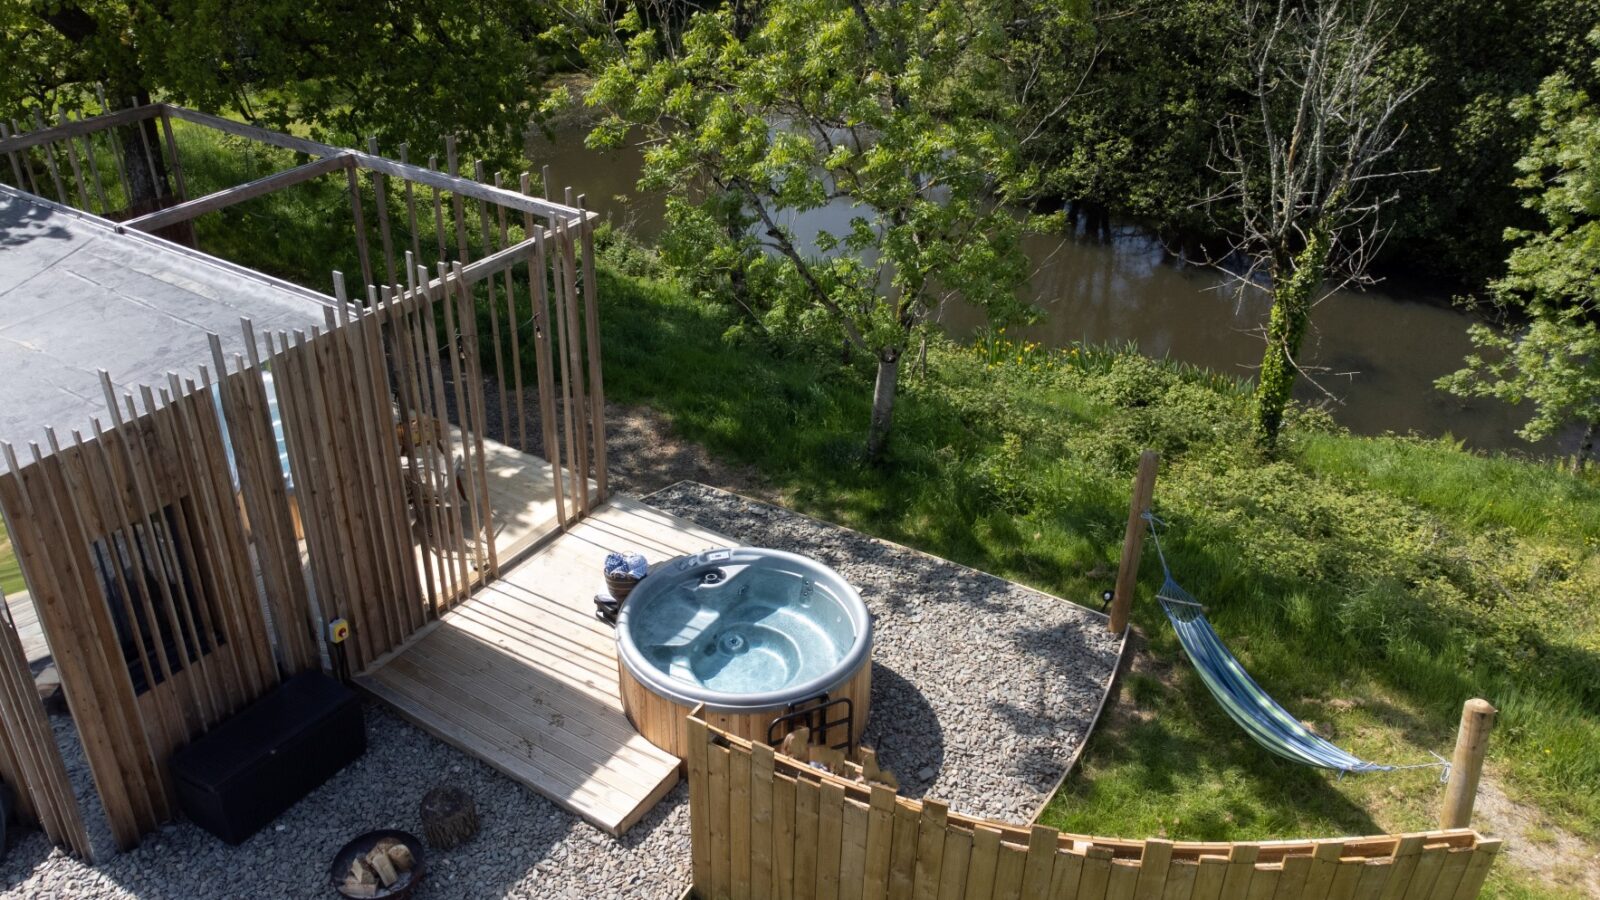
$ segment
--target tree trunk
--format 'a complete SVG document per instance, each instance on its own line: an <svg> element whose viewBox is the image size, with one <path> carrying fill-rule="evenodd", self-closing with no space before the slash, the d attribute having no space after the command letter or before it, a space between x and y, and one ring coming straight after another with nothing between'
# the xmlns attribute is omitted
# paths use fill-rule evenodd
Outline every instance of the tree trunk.
<svg viewBox="0 0 1600 900"><path fill-rule="evenodd" d="M867 446L867 457L873 462L880 460L890 434L898 380L899 349L891 349L879 352L878 366L874 389L871 417Z"/></svg>
<svg viewBox="0 0 1600 900"><path fill-rule="evenodd" d="M1600 437L1600 420L1594 420L1589 422L1574 460L1574 473L1581 473L1592 456L1597 437Z"/></svg>
<svg viewBox="0 0 1600 900"><path fill-rule="evenodd" d="M129 189L129 207L125 214L131 218L164 208L172 194L166 161L160 150L163 137L154 118L114 129L116 138L121 142L124 173ZM147 105L151 99L148 91L141 89L132 97L135 105Z"/></svg>
<svg viewBox="0 0 1600 900"><path fill-rule="evenodd" d="M1268 324L1267 339L1257 386L1254 431L1257 444L1266 451L1275 448L1287 404L1291 396L1297 373L1296 362L1302 341L1309 324L1311 307L1317 290L1322 283L1329 250L1329 240L1325 234L1314 231L1308 244L1296 254L1281 254L1284 261L1273 274L1273 303Z"/></svg>
<svg viewBox="0 0 1600 900"><path fill-rule="evenodd" d="M163 200L172 193L167 175L165 160L157 150L153 140L160 140L160 135L154 124L154 119L118 129L123 152L124 170L130 194L128 216L138 216L163 208ZM142 141L140 131L144 132Z"/></svg>

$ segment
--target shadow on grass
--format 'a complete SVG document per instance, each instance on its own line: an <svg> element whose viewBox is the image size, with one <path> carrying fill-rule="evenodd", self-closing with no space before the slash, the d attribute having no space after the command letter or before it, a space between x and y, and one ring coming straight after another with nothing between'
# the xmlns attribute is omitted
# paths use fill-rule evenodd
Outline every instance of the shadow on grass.
<svg viewBox="0 0 1600 900"><path fill-rule="evenodd" d="M1225 715L1209 707L1211 698L1185 674L1153 708L1134 709L1126 683L1100 728L1093 735L1079 775L1071 778L1046 809L1041 821L1068 831L1093 831L1097 820L1079 818L1078 808L1120 807L1123 837L1162 835L1179 840L1233 840L1282 836L1286 831L1301 836L1380 833L1382 829L1368 813L1336 789L1330 773L1285 762L1248 740Z"/></svg>

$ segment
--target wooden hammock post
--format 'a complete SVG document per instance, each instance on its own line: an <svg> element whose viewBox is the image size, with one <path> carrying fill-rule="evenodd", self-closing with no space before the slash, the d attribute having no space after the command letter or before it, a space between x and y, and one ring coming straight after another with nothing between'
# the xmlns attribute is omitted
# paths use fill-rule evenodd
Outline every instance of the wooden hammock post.
<svg viewBox="0 0 1600 900"><path fill-rule="evenodd" d="M1141 455L1133 488L1118 574L1109 613L1108 630L1120 634L1128 625L1147 526L1142 516L1150 509L1160 456L1154 451L1146 450Z"/></svg>
<svg viewBox="0 0 1600 900"><path fill-rule="evenodd" d="M1439 819L1440 827L1444 829L1469 828L1488 741L1497 711L1486 699L1474 698L1464 704L1454 753Z"/></svg>

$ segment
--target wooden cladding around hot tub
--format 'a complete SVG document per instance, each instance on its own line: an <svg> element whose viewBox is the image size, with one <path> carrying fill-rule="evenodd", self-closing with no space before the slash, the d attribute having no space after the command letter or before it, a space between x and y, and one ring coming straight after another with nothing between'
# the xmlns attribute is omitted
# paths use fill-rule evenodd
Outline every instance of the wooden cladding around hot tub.
<svg viewBox="0 0 1600 900"><path fill-rule="evenodd" d="M637 730L655 745L682 759L687 757L689 745L685 721L695 708L674 702L655 693L633 676L619 656L619 681L624 709ZM783 706L751 713L731 714L706 710L702 714L706 721L720 730L754 741L766 741L769 723L787 711ZM851 700L853 732L858 741L866 725L870 708L871 662L869 657L842 687L829 692L830 698L847 697ZM829 735L830 742L836 743L844 739L840 728Z"/></svg>

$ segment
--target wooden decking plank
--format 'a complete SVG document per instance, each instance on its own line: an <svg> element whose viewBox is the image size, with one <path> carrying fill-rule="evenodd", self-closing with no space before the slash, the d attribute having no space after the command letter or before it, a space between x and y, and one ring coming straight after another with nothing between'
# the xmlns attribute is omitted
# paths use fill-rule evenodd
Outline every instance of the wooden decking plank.
<svg viewBox="0 0 1600 900"><path fill-rule="evenodd" d="M460 619L477 625L500 636L506 641L543 647L597 673L615 672L615 656L610 642L602 642L592 635L582 633L577 626L563 622L557 616L534 610L544 624L531 620L530 612L517 608L507 593L495 591L493 596L480 596L452 611L447 618L453 621Z"/></svg>
<svg viewBox="0 0 1600 900"><path fill-rule="evenodd" d="M542 647L508 639L468 618L460 618L451 623L452 629L460 635L468 635L492 645L526 665L553 676L562 678L574 687L608 705L614 700L614 709L621 711L620 699L616 697L618 690L616 673L596 673L571 664Z"/></svg>
<svg viewBox="0 0 1600 900"><path fill-rule="evenodd" d="M391 664L397 674L438 689L441 696L458 695L464 712L483 717L508 733L516 736L518 750L526 755L539 750L558 763L571 784L601 784L626 796L649 793L664 776L664 762L657 761L653 775L645 771L649 760L640 765L625 765L621 759L587 743L567 729L527 710L513 711L502 697L473 696L465 693L482 687L473 683L470 677L448 671L431 660L425 664L408 656ZM643 754L643 748L634 747L635 754ZM557 764L551 761L546 768L555 769Z"/></svg>
<svg viewBox="0 0 1600 900"><path fill-rule="evenodd" d="M600 563L608 552L638 549L657 564L681 554L735 542L627 497L614 496L564 533L533 549L519 562L503 569L501 576L356 679L362 687L429 732L492 765L608 832L618 834L636 822L678 782L678 760L640 737L624 715L618 690L614 630L594 619L592 595L603 588ZM490 505L496 512L496 546L503 560L516 553L513 543L543 524L545 493L554 522L554 492L548 464L498 456L518 451L489 443ZM541 475L550 481L537 491L522 492L517 481Z"/></svg>
<svg viewBox="0 0 1600 900"><path fill-rule="evenodd" d="M626 814L590 790L574 790L504 745L502 741L487 737L476 730L463 725L447 711L437 708L413 690L413 684L393 673L374 676L356 676L357 685L371 695L396 709L401 716L435 737L483 761L504 774L535 791L563 809L614 835L620 834Z"/></svg>
<svg viewBox="0 0 1600 900"><path fill-rule="evenodd" d="M460 696L444 695L390 663L374 676L363 676L357 681L365 688L383 687L402 701L420 725L436 735L495 766L561 806L610 832L626 814L631 803L626 795L605 784L594 784L586 774L575 777L570 763L534 745L493 718L468 709Z"/></svg>
<svg viewBox="0 0 1600 900"><path fill-rule="evenodd" d="M514 656L500 652L446 625L430 640L418 645L418 656L427 658L429 667L434 665L465 671L481 683L514 693L511 700L520 700L517 691L531 696L534 705L547 706L563 715L605 715L584 726L605 739L605 746L641 739L618 713L618 706L579 689L567 679L525 664Z"/></svg>
<svg viewBox="0 0 1600 900"><path fill-rule="evenodd" d="M600 662L614 661L615 634L613 629L596 620L590 594L585 596L589 608L582 610L574 609L554 599L531 593L521 588L495 583L489 588L496 596L486 597L470 608L481 615L491 615L494 621L510 631L525 635L543 635L558 639L572 650L582 651Z"/></svg>
<svg viewBox="0 0 1600 900"><path fill-rule="evenodd" d="M588 685L608 696L616 693L617 674L613 657L608 668L602 661L584 658L586 654L573 650L558 638L525 637L509 630L489 616L481 614L468 614L450 620L450 627L458 636L494 647L504 654L517 658L522 665L533 666L556 676Z"/></svg>
<svg viewBox="0 0 1600 900"><path fill-rule="evenodd" d="M562 744L600 767L617 769L650 790L660 779L661 756L647 740L628 729L605 727L617 721L583 697L576 697L559 686L531 685L527 679L505 679L495 676L514 672L494 672L486 663L499 654L478 652L467 654L445 647L443 642L427 640L394 664L416 666L422 673L461 690L477 690L512 722L541 733L563 736Z"/></svg>
<svg viewBox="0 0 1600 900"><path fill-rule="evenodd" d="M524 673L521 680L528 681L538 678L553 680L596 707L619 713L622 707L618 694L616 672L596 673L577 667L566 666L541 646L512 642L502 645L493 642L493 635L486 639L472 630L470 620L463 619L450 622L444 629L447 633L440 636L439 641L463 654L476 654L491 649L492 655L498 657L501 669L515 669ZM508 680L511 675L501 675Z"/></svg>

